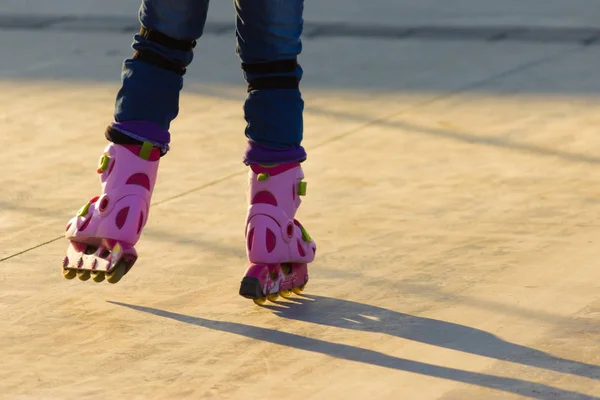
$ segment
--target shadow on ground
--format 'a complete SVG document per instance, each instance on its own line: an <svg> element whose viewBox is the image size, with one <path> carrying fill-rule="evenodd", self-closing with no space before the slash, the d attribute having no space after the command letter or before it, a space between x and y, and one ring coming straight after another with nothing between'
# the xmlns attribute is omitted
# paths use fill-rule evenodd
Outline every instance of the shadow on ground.
<svg viewBox="0 0 600 400"><path fill-rule="evenodd" d="M460 26L454 25L389 25L342 22L304 22L303 37L312 38L337 37L372 38L394 40L416 39L437 41L460 40L470 40L486 42L508 41L542 43L567 43L588 46L597 44L600 40L600 27L574 27L509 25L495 26L465 25ZM133 12L131 16L88 15L84 16L72 15L38 15L34 14L20 15L0 14L0 30L23 29L45 31L131 33L139 30L139 23ZM235 28L232 15L231 21L225 22L207 21L203 35L216 35L233 34Z"/></svg>
<svg viewBox="0 0 600 400"><path fill-rule="evenodd" d="M456 324L404 314L381 308L359 303L318 296L306 296L293 302L286 302L284 307L269 306L277 315L286 318L335 327L383 333L424 343L507 361L598 379L600 367L558 358L527 347L506 342L486 332ZM144 306L109 301L109 303L181 322L279 345L322 354L341 359L460 382L526 396L537 399L564 398L587 400L599 398L538 383L445 367L388 355L377 351L367 349L244 324L207 319Z"/></svg>
<svg viewBox="0 0 600 400"><path fill-rule="evenodd" d="M559 358L528 347L508 342L487 332L458 324L396 312L391 310L355 302L320 296L311 295L295 298L293 302L281 302L276 306L266 305L277 315L284 318L340 328L382 333L409 340L486 357L594 379L600 379L600 367Z"/></svg>

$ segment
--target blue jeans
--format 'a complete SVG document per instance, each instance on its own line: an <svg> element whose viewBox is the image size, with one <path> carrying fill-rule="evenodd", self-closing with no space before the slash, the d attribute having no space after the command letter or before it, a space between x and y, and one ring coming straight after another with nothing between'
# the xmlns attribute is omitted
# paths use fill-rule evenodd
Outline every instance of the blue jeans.
<svg viewBox="0 0 600 400"><path fill-rule="evenodd" d="M244 116L247 122L245 133L253 144L276 150L301 149L304 104L298 85L302 75L302 69L296 60L302 49L301 36L303 24L303 0L234 0L236 13L236 51L242 62L243 75L249 86L247 98L244 105ZM144 121L155 124L168 132L171 121L179 114L179 93L183 86L183 74L134 57L123 62L122 85L116 98L115 122ZM180 41L194 41L202 36L210 0L143 0L139 14L141 26ZM137 33L134 38L133 48L137 51L149 51L185 69L193 60L193 49L176 49ZM144 137L144 132L134 132L138 136Z"/></svg>

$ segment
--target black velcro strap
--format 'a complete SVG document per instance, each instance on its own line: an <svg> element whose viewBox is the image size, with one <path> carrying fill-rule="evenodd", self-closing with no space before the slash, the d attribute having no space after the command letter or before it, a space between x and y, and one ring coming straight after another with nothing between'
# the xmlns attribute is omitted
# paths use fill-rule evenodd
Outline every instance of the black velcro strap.
<svg viewBox="0 0 600 400"><path fill-rule="evenodd" d="M287 60L282 60L263 63L249 64L251 63L242 63L242 69L246 72L252 74L266 74L287 73L295 71L298 66L297 59L289 59Z"/></svg>
<svg viewBox="0 0 600 400"><path fill-rule="evenodd" d="M161 68L173 71L182 76L186 73L186 68L176 63L172 62L164 57L152 51L147 49L137 50L134 52L133 59L142 61L147 63L152 64Z"/></svg>
<svg viewBox="0 0 600 400"><path fill-rule="evenodd" d="M296 77L282 76L274 76L272 77L267 77L254 79L248 83L248 92L256 90L261 90L268 89L266 90L289 89L299 89L299 81Z"/></svg>
<svg viewBox="0 0 600 400"><path fill-rule="evenodd" d="M105 138L111 142L122 145L130 144L135 145L142 145L142 142L129 136L124 134L118 130L111 126L108 126L105 132Z"/></svg>
<svg viewBox="0 0 600 400"><path fill-rule="evenodd" d="M182 51L191 51L196 45L196 40L189 41L185 40L175 39L164 34L158 31L154 31L150 30L143 26L142 26L139 32L139 34L145 38L154 42L170 48Z"/></svg>
<svg viewBox="0 0 600 400"><path fill-rule="evenodd" d="M105 138L109 141L116 144L125 145L138 145L143 146L144 142L131 137L121 132L113 127L109 125L105 132ZM167 154L161 148L161 157Z"/></svg>

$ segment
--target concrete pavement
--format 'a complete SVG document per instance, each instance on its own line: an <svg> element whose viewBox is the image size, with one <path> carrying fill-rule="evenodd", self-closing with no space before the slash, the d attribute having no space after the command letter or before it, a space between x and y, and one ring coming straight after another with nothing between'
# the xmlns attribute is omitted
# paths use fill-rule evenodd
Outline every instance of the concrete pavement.
<svg viewBox="0 0 600 400"><path fill-rule="evenodd" d="M130 54L130 33L60 31L22 28L0 31L0 47L7 56L0 61L0 137L4 138L0 172L0 399L235 399L251 397L301 399L600 399L600 308L598 263L600 258L599 145L600 48L567 41L540 43L320 37L306 38L302 61L305 69L306 131L308 194L298 215L320 247L305 295L260 308L236 294L245 263L242 226L245 213L245 168L239 163L244 144L241 106L245 93L230 35L208 35L199 45L195 63L189 70L178 120L174 123L172 151L162 162L151 217L138 248L141 260L118 285L63 280L59 268L67 244L61 237L68 218L99 189L95 169L104 142L102 131L110 120L122 60ZM306 4L315 21L377 24L388 20L403 5L405 23L481 25L507 20L530 26L589 27L597 11L592 2L577 1L579 8L560 2L527 2L460 2L442 7L431 2L369 2L372 7L335 9L332 1ZM31 1L38 15L126 15L137 8L136 2L122 2L109 12L105 2L63 2L63 8ZM1 2L1 15L28 14L23 2ZM216 3L213 21L220 22L225 3Z"/></svg>

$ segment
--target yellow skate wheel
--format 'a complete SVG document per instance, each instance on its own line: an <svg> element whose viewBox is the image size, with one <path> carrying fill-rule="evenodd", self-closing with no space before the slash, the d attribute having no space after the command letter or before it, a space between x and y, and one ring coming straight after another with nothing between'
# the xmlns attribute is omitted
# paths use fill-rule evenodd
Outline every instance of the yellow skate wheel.
<svg viewBox="0 0 600 400"><path fill-rule="evenodd" d="M292 291L290 290L284 290L280 292L279 295L284 298L287 298L291 297L292 293Z"/></svg>
<svg viewBox="0 0 600 400"><path fill-rule="evenodd" d="M93 281L99 283L104 281L105 279L105 273L102 271L92 271L91 273L91 277Z"/></svg>
<svg viewBox="0 0 600 400"><path fill-rule="evenodd" d="M62 272L64 278L69 280L74 279L77 275L77 271L72 269L65 269L63 268Z"/></svg>
<svg viewBox="0 0 600 400"><path fill-rule="evenodd" d="M122 261L117 264L117 265L110 273L106 273L105 275L106 279L109 283L114 284L118 283L125 274L126 272L126 264Z"/></svg>
<svg viewBox="0 0 600 400"><path fill-rule="evenodd" d="M87 281L90 277L90 271L88 270L78 270L76 273L77 276L79 280L83 281Z"/></svg>
<svg viewBox="0 0 600 400"><path fill-rule="evenodd" d="M297 294L297 295L301 294L304 290L305 289L305 285L301 285L303 286L297 287L292 289L293 293Z"/></svg>
<svg viewBox="0 0 600 400"><path fill-rule="evenodd" d="M274 302L279 298L279 294L277 293L272 293L274 294L270 294L267 296L267 300L272 301L270 302Z"/></svg>
<svg viewBox="0 0 600 400"><path fill-rule="evenodd" d="M264 305L265 301L266 303L266 298L262 297L264 298L257 298L253 299L253 301L255 304L261 306L259 305Z"/></svg>

